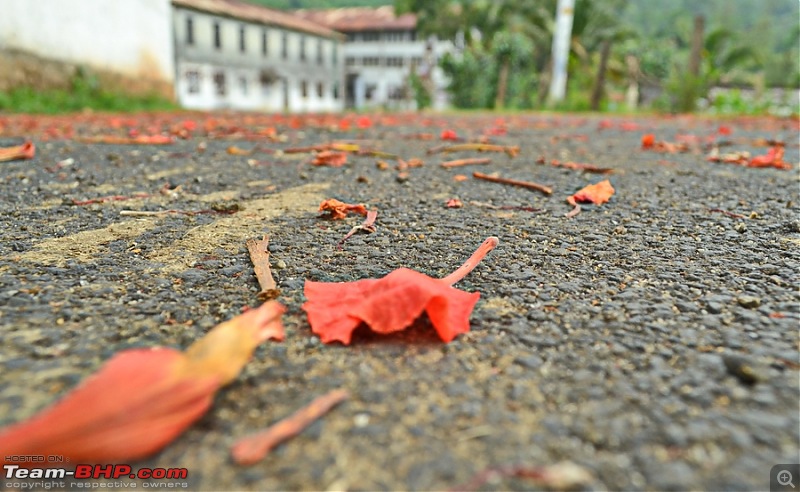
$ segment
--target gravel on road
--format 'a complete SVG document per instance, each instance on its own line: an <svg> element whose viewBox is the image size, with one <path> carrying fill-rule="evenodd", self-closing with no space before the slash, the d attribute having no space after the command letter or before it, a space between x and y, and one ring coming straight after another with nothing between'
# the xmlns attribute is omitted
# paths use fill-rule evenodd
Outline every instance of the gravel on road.
<svg viewBox="0 0 800 492"><path fill-rule="evenodd" d="M287 307L285 342L262 344L237 380L218 394L210 411L163 451L135 466L189 468L188 488L195 490L440 490L460 487L488 468L513 466L535 468L571 462L592 475L581 488L625 490L765 490L773 464L800 462L800 390L798 350L800 243L797 119L668 117L608 118L574 115L352 115L353 126L337 124L337 116L306 117L180 113L150 117L163 128L194 120L174 143L165 145L98 143L77 136L124 131L126 118L101 115L62 117L0 116L0 147L34 140L35 159L0 163L0 426L19 422L56 401L119 350L153 346L185 348L215 325L258 303L258 286L245 242L268 234L271 268ZM471 331L445 345L424 318L397 335L381 336L360 328L350 346L321 344L302 311L304 280L334 282L381 277L402 266L439 278L454 270L487 236L498 236L501 244L457 287L482 294L471 318ZM351 398L252 467L235 466L228 451L234 441L278 421L325 392L348 389ZM355 233L338 249L337 243L363 216L334 221L319 218L318 205L329 197L378 209L375 233ZM707 161L712 148L763 155L774 141L784 142L789 171ZM313 155L284 150L336 141L352 142L375 153L349 154L343 167L312 166ZM519 153L465 151L428 154L446 128L465 139L519 147ZM616 192L607 204L586 206L572 219L566 198L585 186L609 178ZM552 488L524 478L493 475L481 489ZM552 194L472 178L473 171L548 185ZM652 133L662 141L686 143L686 151L671 153L641 149L642 135ZM605 176L553 165L553 161L587 163L615 170ZM441 161L490 156L491 162L444 168ZM126 216L122 211L168 211L197 212ZM445 206L453 198L464 206Z"/></svg>

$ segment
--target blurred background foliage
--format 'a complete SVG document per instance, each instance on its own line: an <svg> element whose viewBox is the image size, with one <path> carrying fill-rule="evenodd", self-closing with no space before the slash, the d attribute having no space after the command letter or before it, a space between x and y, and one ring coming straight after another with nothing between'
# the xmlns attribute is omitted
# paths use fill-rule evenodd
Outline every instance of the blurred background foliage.
<svg viewBox="0 0 800 492"><path fill-rule="evenodd" d="M780 101L770 88L800 90L800 1L791 0L576 0L572 35L567 98L554 107L567 110L624 110L635 105L675 112L702 109L718 112L757 112L780 106L796 114L799 109L787 101ZM398 12L417 12L420 31L446 39L456 39L464 49L443 58L440 64L452 80L450 90L452 103L459 108L525 109L555 106L547 101L550 73L551 48L557 0L394 0ZM277 8L333 8L347 6L375 6L392 3L388 0L253 0ZM695 17L704 19L702 49L697 53L696 74L690 69Z"/></svg>

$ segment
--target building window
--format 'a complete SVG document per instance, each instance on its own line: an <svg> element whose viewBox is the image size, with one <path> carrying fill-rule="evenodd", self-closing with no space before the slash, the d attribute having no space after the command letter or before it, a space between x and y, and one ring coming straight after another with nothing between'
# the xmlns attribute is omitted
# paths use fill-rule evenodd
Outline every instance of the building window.
<svg viewBox="0 0 800 492"><path fill-rule="evenodd" d="M262 32L261 45L261 49L263 57L268 55L268 33L265 29Z"/></svg>
<svg viewBox="0 0 800 492"><path fill-rule="evenodd" d="M185 73L186 83L187 81L187 93L195 94L200 92L200 75L198 71L194 70L190 70Z"/></svg>
<svg viewBox="0 0 800 492"><path fill-rule="evenodd" d="M362 61L362 65L367 66L377 66L381 63L379 57L363 57Z"/></svg>
<svg viewBox="0 0 800 492"><path fill-rule="evenodd" d="M357 40L357 37L356 33L348 33L346 36L346 38L348 42L352 42Z"/></svg>
<svg viewBox="0 0 800 492"><path fill-rule="evenodd" d="M245 26L240 26L239 31L239 46L240 52L245 53L246 51L246 33Z"/></svg>
<svg viewBox="0 0 800 492"><path fill-rule="evenodd" d="M248 81L246 77L242 76L239 79L240 92L244 95L246 96L248 93Z"/></svg>
<svg viewBox="0 0 800 492"><path fill-rule="evenodd" d="M416 41L417 37L416 35L416 31L409 31L409 36L411 41Z"/></svg>
<svg viewBox="0 0 800 492"><path fill-rule="evenodd" d="M391 100L402 100L406 98L406 89L402 86L390 86L389 89L388 98Z"/></svg>
<svg viewBox="0 0 800 492"><path fill-rule="evenodd" d="M305 62L306 58L306 37L301 35L300 38L300 60Z"/></svg>
<svg viewBox="0 0 800 492"><path fill-rule="evenodd" d="M333 89L333 98L335 99L339 99L339 82L334 82Z"/></svg>
<svg viewBox="0 0 800 492"><path fill-rule="evenodd" d="M284 31L281 38L282 42L281 47L281 55L284 60L288 58L288 34Z"/></svg>
<svg viewBox="0 0 800 492"><path fill-rule="evenodd" d="M270 87L276 80L275 74L265 70L261 70L259 77L259 82L261 86L262 94L267 97L270 93Z"/></svg>
<svg viewBox="0 0 800 492"><path fill-rule="evenodd" d="M322 82L318 82L317 85L317 95L320 99L324 97L324 85Z"/></svg>
<svg viewBox="0 0 800 492"><path fill-rule="evenodd" d="M404 64L404 59L401 57L387 57L386 60L386 66L391 67L402 67Z"/></svg>
<svg viewBox="0 0 800 492"><path fill-rule="evenodd" d="M356 58L354 57L346 57L346 61L345 62L347 66L355 66L356 64Z"/></svg>
<svg viewBox="0 0 800 492"><path fill-rule="evenodd" d="M393 42L401 42L405 40L405 31L390 31L385 33L385 37L386 41Z"/></svg>
<svg viewBox="0 0 800 492"><path fill-rule="evenodd" d="M335 43L331 45L332 57L332 64L335 68L336 67L338 63L338 47Z"/></svg>
<svg viewBox="0 0 800 492"><path fill-rule="evenodd" d="M194 45L194 25L192 17L186 17L186 44L192 46L190 45Z"/></svg>
<svg viewBox="0 0 800 492"><path fill-rule="evenodd" d="M215 72L213 79L216 93L219 96L224 96L226 93L226 80L224 72Z"/></svg>
<svg viewBox="0 0 800 492"><path fill-rule="evenodd" d="M375 94L377 91L377 85L375 84L367 84L365 88L365 96L366 100L370 101L374 98Z"/></svg>
<svg viewBox="0 0 800 492"><path fill-rule="evenodd" d="M317 42L317 63L318 65L322 65L324 64L323 55L323 44L322 39L318 39Z"/></svg>
<svg viewBox="0 0 800 492"><path fill-rule="evenodd" d="M222 45L221 38L221 27L219 22L215 21L213 24L213 29L214 47L217 49L221 49Z"/></svg>
<svg viewBox="0 0 800 492"><path fill-rule="evenodd" d="M377 31L366 31L362 33L361 37L362 41L367 42L372 42L377 41L380 39L379 32Z"/></svg>
<svg viewBox="0 0 800 492"><path fill-rule="evenodd" d="M301 80L301 95L304 99L308 97L308 86L307 81L303 80L302 82Z"/></svg>

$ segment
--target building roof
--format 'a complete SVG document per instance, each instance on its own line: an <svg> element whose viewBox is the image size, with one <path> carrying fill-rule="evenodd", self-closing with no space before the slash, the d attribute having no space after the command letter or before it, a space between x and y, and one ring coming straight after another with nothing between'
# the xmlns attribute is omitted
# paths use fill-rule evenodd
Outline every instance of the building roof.
<svg viewBox="0 0 800 492"><path fill-rule="evenodd" d="M417 19L415 14L409 12L396 17L393 6L382 6L376 8L362 7L344 8L321 10L304 9L295 11L297 15L303 18L323 25L340 32L374 31L381 30L416 30Z"/></svg>
<svg viewBox="0 0 800 492"><path fill-rule="evenodd" d="M341 38L341 34L321 24L287 12L272 9L238 0L171 0L174 6L186 8L247 21L276 26L329 38Z"/></svg>

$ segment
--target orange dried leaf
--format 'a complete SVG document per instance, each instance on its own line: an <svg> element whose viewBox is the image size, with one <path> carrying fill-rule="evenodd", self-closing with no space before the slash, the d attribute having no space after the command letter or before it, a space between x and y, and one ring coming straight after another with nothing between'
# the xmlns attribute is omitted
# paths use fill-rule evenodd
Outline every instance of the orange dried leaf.
<svg viewBox="0 0 800 492"><path fill-rule="evenodd" d="M323 343L338 341L346 345L350 344L353 331L363 322L377 333L386 334L402 330L409 326L425 311L442 341L449 342L458 335L469 331L469 317L480 296L479 292L469 293L453 288L453 284L470 272L486 254L499 244L497 238L490 236L460 268L444 279L435 279L424 274L405 268L397 269L381 279L365 279L353 282L333 283L306 281L304 291L307 301L301 308L306 311L313 332L319 335Z"/></svg>
<svg viewBox="0 0 800 492"><path fill-rule="evenodd" d="M350 204L342 202L336 199L327 199L322 202L319 207L319 212L329 212L329 217L334 220L343 219L347 216L348 212L353 212L367 216L367 208L362 204Z"/></svg>
<svg viewBox="0 0 800 492"><path fill-rule="evenodd" d="M252 150L248 150L235 146L229 146L227 149L227 153L231 155L240 155L244 156L252 154Z"/></svg>
<svg viewBox="0 0 800 492"><path fill-rule="evenodd" d="M29 141L17 146L0 148L0 162L4 162L9 161L25 159L32 159L35 154L35 145Z"/></svg>
<svg viewBox="0 0 800 492"><path fill-rule="evenodd" d="M318 153L315 158L312 164L320 166L325 165L333 167L342 167L347 161L347 153L338 151L327 150Z"/></svg>
<svg viewBox="0 0 800 492"><path fill-rule="evenodd" d="M586 186L574 194L567 198L567 202L571 205L575 206L578 203L592 203L598 205L608 202L610 197L616 192L608 179L607 179L595 184Z"/></svg>
<svg viewBox="0 0 800 492"><path fill-rule="evenodd" d="M141 459L159 451L205 413L212 404L215 391L233 381L250 358L256 346L270 338L282 341L284 333L280 318L285 309L281 304L272 301L218 325L184 352L168 348L136 349L123 351L115 355L92 376L58 402L27 420L0 430L0 451L3 457L25 455L62 455L72 463L98 463Z"/></svg>
<svg viewBox="0 0 800 492"><path fill-rule="evenodd" d="M646 134L642 136L641 143L643 149L648 149L653 147L655 143L655 135L653 134Z"/></svg>
<svg viewBox="0 0 800 492"><path fill-rule="evenodd" d="M748 167L774 167L780 169L792 169L791 165L783 160L784 150L783 146L773 146L768 150L767 154L753 157L748 163Z"/></svg>

